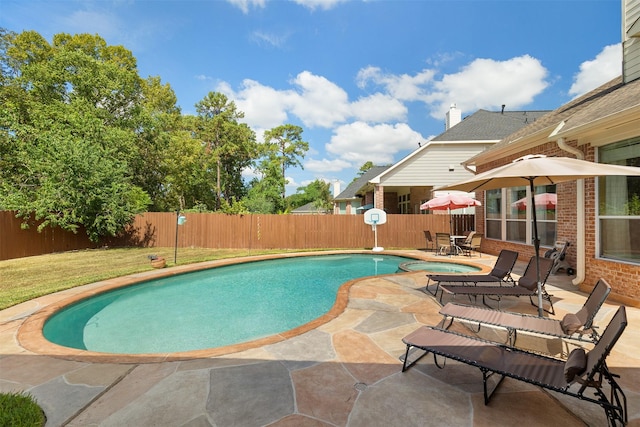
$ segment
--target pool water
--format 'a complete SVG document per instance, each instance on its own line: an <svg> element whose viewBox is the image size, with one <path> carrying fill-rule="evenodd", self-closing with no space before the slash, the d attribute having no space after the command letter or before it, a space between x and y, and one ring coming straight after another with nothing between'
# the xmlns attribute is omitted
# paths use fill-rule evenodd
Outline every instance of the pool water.
<svg viewBox="0 0 640 427"><path fill-rule="evenodd" d="M334 304L338 288L346 282L356 278L397 272L399 264L411 259L387 255L346 254L297 257L250 262L215 268L158 279L104 293L64 308L47 320L43 329L44 336L50 341L63 346L99 352L132 354L178 352L212 348L244 342L293 329L325 314Z"/></svg>
<svg viewBox="0 0 640 427"><path fill-rule="evenodd" d="M426 271L432 273L478 273L483 268L464 264L452 262L432 261L414 261L405 262L400 264L399 268L404 271Z"/></svg>

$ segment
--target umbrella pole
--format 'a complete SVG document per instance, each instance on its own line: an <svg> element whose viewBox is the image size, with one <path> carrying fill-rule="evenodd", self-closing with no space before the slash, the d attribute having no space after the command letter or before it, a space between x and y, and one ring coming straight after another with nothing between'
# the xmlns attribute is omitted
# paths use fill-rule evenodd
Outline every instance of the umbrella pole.
<svg viewBox="0 0 640 427"><path fill-rule="evenodd" d="M536 261L536 276L537 280L538 302L538 313L540 317L543 317L543 307L542 288L542 284L540 278L540 257L539 255L540 241L538 233L537 221L537 217L535 203L535 190L533 182L533 177L529 177L531 198L532 214L533 222L534 242L534 246Z"/></svg>

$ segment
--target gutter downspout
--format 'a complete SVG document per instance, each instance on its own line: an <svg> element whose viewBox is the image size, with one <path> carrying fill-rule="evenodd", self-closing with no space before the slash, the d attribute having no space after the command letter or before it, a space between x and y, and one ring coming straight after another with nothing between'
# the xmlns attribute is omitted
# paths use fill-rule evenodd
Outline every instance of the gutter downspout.
<svg viewBox="0 0 640 427"><path fill-rule="evenodd" d="M584 210L585 195L584 178L577 180L576 196L577 198L577 207L582 206L582 209L576 209L576 236L577 240L576 247L576 277L572 280L572 284L576 286L580 285L585 279L585 268L586 264L585 247L585 208ZM579 160L584 160L584 153L578 149L567 145L564 138L560 137L556 141L557 146L562 150L575 155ZM555 136L560 130L566 122L562 121L550 136Z"/></svg>

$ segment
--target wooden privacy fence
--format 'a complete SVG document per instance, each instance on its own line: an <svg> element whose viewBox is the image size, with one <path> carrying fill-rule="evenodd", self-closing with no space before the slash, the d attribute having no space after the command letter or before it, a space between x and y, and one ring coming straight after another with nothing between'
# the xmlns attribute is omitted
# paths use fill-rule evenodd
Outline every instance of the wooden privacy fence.
<svg viewBox="0 0 640 427"><path fill-rule="evenodd" d="M105 240L97 244L90 243L83 230L76 234L59 230L46 229L40 234L33 227L25 231L20 228L20 220L15 218L14 212L0 212L1 237L0 246L0 260L63 251L108 245L112 247L131 246L154 247L173 247L176 243L176 228L178 233L177 246L184 247L262 249L370 248L374 246L374 234L371 226L364 223L363 215L231 215L211 213L182 213L186 218L186 223L178 226L176 213L147 213L136 216L133 223L121 237ZM430 230L433 236L437 232L450 232L452 225L454 234L460 234L466 229L473 229L473 215L454 215L450 221L449 215L438 214L426 215L397 215L387 215L387 223L378 226L378 245L387 248L424 248L426 243L423 231Z"/></svg>

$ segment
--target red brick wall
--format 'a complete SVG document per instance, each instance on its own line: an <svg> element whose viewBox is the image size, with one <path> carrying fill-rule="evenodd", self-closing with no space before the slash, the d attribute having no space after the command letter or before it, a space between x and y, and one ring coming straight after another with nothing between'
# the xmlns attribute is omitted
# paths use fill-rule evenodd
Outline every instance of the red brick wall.
<svg viewBox="0 0 640 427"><path fill-rule="evenodd" d="M630 305L640 306L640 266L596 258L596 217L595 194L595 179L585 179L584 183L585 187L585 281L579 286L582 290L589 291L601 277L606 279L612 287L612 293L611 297ZM576 221L577 185L575 181L557 184L558 201L557 210L557 240L563 241L567 240L572 243L567 252L567 259L570 265L576 267L576 233L577 225ZM562 150L561 151L555 142L542 145L533 150L524 151L496 162L478 165L477 171L482 172L510 162L515 159L528 154L544 154L548 156L554 156L575 157L569 153ZM527 260L534 255L533 246L484 238L482 244L482 251L494 254L498 254L501 249L511 249L520 252L520 260ZM477 232L484 233L484 209L476 209L476 224ZM593 147L582 146L578 148L585 153L585 160L595 161L595 151ZM484 191L476 194L477 198L484 203ZM567 144L577 148L577 141L572 141ZM541 248L542 255L549 248ZM559 274L565 274L562 270Z"/></svg>

